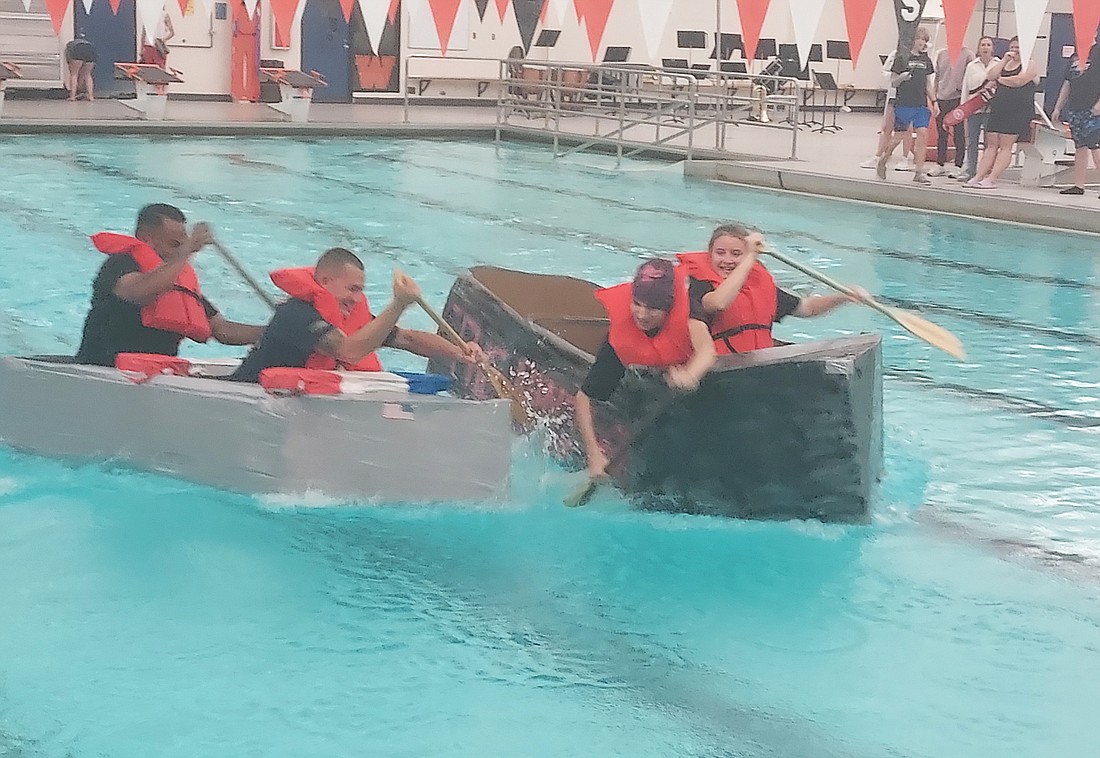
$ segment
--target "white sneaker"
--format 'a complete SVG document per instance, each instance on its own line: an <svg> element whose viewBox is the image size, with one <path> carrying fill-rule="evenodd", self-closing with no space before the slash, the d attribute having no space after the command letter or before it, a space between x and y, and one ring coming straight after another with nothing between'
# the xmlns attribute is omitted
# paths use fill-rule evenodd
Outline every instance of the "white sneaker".
<svg viewBox="0 0 1100 758"><path fill-rule="evenodd" d="M946 176L950 179L958 179L962 175L963 171L962 169L955 167L949 168L946 172Z"/></svg>
<svg viewBox="0 0 1100 758"><path fill-rule="evenodd" d="M955 178L960 182L966 183L972 180L974 175L966 171L964 171Z"/></svg>
<svg viewBox="0 0 1100 758"><path fill-rule="evenodd" d="M937 177L945 175L945 170L942 166L936 165L926 172L927 177Z"/></svg>
<svg viewBox="0 0 1100 758"><path fill-rule="evenodd" d="M860 163L860 167L864 169L874 169L878 166L879 157L875 156Z"/></svg>
<svg viewBox="0 0 1100 758"><path fill-rule="evenodd" d="M894 170L899 171L915 171L915 163L912 157L906 156L894 167Z"/></svg>

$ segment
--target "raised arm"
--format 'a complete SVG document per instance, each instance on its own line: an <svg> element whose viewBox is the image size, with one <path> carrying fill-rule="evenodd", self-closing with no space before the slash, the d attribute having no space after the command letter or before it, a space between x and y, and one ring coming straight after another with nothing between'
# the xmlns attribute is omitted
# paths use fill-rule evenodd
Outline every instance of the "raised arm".
<svg viewBox="0 0 1100 758"><path fill-rule="evenodd" d="M149 272L131 272L119 278L113 289L113 293L122 300L138 305L146 305L170 290L183 269L188 265L192 256L213 240L211 231L205 223L200 222L195 225L188 239L184 243L186 249L173 260L164 263Z"/></svg>
<svg viewBox="0 0 1100 758"><path fill-rule="evenodd" d="M393 286L393 299L386 308L367 324L352 334L347 336L338 330L331 330L320 342L317 347L319 351L331 356L346 364L357 363L370 353L382 346L386 339L394 329L401 315L420 295L420 290L417 284L401 272L395 272Z"/></svg>

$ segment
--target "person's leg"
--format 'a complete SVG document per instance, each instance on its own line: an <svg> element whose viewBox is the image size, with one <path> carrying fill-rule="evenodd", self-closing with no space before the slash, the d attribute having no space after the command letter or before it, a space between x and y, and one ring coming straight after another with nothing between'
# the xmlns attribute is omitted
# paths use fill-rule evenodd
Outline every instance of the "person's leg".
<svg viewBox="0 0 1100 758"><path fill-rule="evenodd" d="M69 101L75 101L79 80L79 76L81 68L83 62L78 60L67 61L67 77L66 82L69 93Z"/></svg>
<svg viewBox="0 0 1100 758"><path fill-rule="evenodd" d="M899 131L892 131L890 135L890 139L878 161L876 168L876 172L880 180L885 180L887 163L897 146L903 140L903 133Z"/></svg>
<svg viewBox="0 0 1100 758"><path fill-rule="evenodd" d="M944 117L952 110L948 106L949 100L937 100L939 108L939 112L935 119L935 126L937 138L937 154L936 163L941 168L945 165L947 157L948 137L948 128L944 122Z"/></svg>
<svg viewBox="0 0 1100 758"><path fill-rule="evenodd" d="M1075 144L1074 173L1074 186L1061 190L1059 194L1068 195L1083 195L1086 178L1088 163L1088 153L1087 148L1079 144Z"/></svg>
<svg viewBox="0 0 1100 758"><path fill-rule="evenodd" d="M880 156L885 153L894 135L894 126L895 116L893 102L888 102L884 109L883 118L881 125L880 135L876 151L876 156Z"/></svg>
<svg viewBox="0 0 1100 758"><path fill-rule="evenodd" d="M962 170L965 164L967 147L966 143L965 122L960 122L954 128L955 159L954 164L958 170Z"/></svg>
<svg viewBox="0 0 1100 758"><path fill-rule="evenodd" d="M914 150L914 164L915 168L914 181L921 183L929 183L925 173L925 169L928 135L928 126L922 127L918 126L916 129L916 134Z"/></svg>
<svg viewBox="0 0 1100 758"><path fill-rule="evenodd" d="M86 91L86 97L89 102L94 100L94 84L93 75L94 63L87 62L82 64L80 71L82 80Z"/></svg>
<svg viewBox="0 0 1100 758"><path fill-rule="evenodd" d="M989 175L986 179L987 184L996 184L996 183L1012 161L1013 153L1012 149L1018 139L1018 135L999 135L999 141L998 154Z"/></svg>
<svg viewBox="0 0 1100 758"><path fill-rule="evenodd" d="M990 173L998 155L1000 144L999 139L1001 135L987 131L985 148L975 174L967 184L972 186L985 179Z"/></svg>

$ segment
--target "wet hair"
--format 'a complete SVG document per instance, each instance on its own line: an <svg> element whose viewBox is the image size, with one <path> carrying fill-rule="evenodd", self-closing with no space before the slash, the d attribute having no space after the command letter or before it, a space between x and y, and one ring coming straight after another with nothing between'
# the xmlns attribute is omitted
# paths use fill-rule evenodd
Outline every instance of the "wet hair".
<svg viewBox="0 0 1100 758"><path fill-rule="evenodd" d="M719 225L713 231L707 246L708 251L712 249L717 239L723 236L729 236L744 240L751 234L753 230L746 226L735 223Z"/></svg>
<svg viewBox="0 0 1100 758"><path fill-rule="evenodd" d="M186 224L186 219L181 210L174 206L161 203L148 204L140 210L136 220L135 235L143 230L150 230L158 228L166 219Z"/></svg>
<svg viewBox="0 0 1100 758"><path fill-rule="evenodd" d="M349 265L354 267L361 271L365 269L361 260L353 252L341 247L333 247L322 254L315 266L315 271L324 271L335 272Z"/></svg>

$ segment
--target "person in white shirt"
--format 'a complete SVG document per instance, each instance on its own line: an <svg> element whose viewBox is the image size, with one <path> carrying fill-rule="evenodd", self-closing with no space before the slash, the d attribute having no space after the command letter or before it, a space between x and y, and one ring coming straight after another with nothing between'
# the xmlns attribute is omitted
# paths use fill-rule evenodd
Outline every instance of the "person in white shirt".
<svg viewBox="0 0 1100 758"><path fill-rule="evenodd" d="M891 70L897 51L890 53L884 61L882 73L888 84L882 122L880 127L879 138L874 157L868 159L860 164L861 168L870 169L875 169L881 156L886 150L893 135L895 117L894 110L894 102L896 95L896 88L890 84L893 75ZM914 138L911 132L905 139L902 146L903 153L902 160L894 168L898 171L912 171L916 168L913 156L914 144Z"/></svg>
<svg viewBox="0 0 1100 758"><path fill-rule="evenodd" d="M977 45L977 57L967 65L964 75L961 102L965 103L980 92L988 84L988 72L993 65L1000 63L1000 59L993 55L994 40L991 36L982 36ZM965 171L957 178L963 183L973 178L977 171L980 138L988 117L988 108L984 107L966 119L966 127Z"/></svg>

